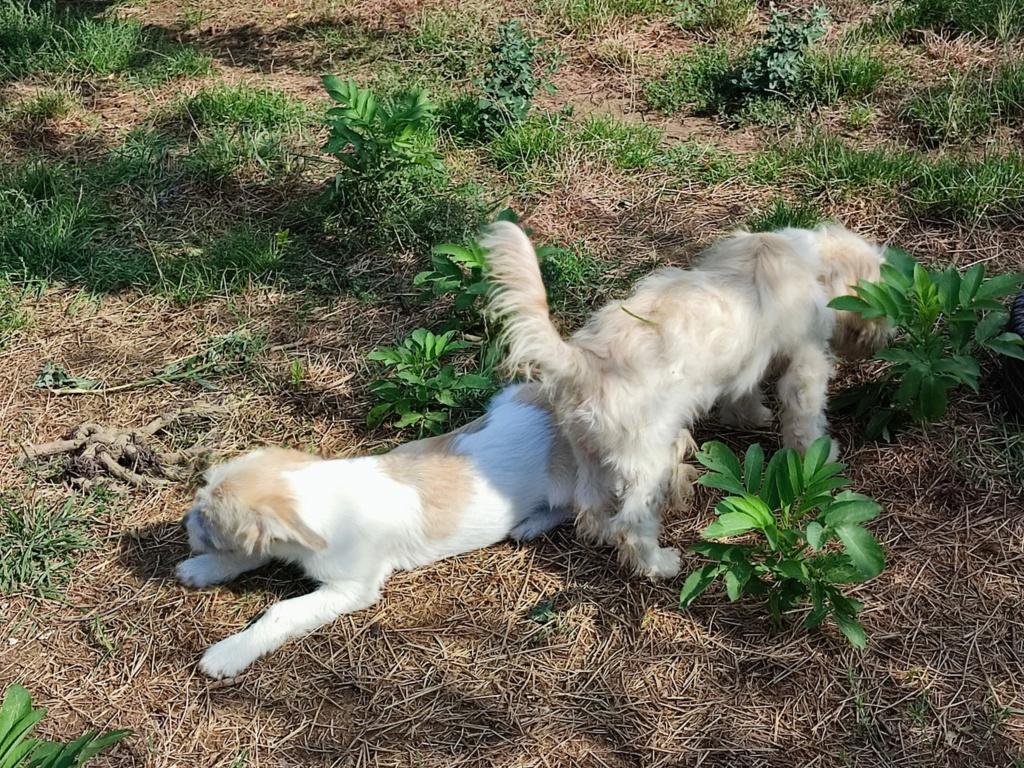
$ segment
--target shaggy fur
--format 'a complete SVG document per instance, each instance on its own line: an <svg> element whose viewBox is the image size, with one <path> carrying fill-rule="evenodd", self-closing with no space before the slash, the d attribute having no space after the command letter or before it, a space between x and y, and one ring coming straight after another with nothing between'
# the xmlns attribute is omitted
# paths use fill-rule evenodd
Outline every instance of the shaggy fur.
<svg viewBox="0 0 1024 768"><path fill-rule="evenodd" d="M572 445L579 466L576 487L579 530L590 538L617 546L623 562L651 578L669 578L679 572L679 550L659 547L660 507L677 466L678 436L717 403L726 422L762 426L772 418L762 399L761 384L770 369L778 371L783 442L802 451L826 431L826 387L833 370L833 351L850 358L869 354L884 342L889 331L883 323L826 307L834 296L850 293L859 280L878 280L883 250L835 224L811 231L791 228L765 234L737 233L711 247L694 269L662 268L640 281L629 298L603 307L566 343L552 324L535 252L527 236L515 225L500 221L489 228L482 243L489 249L490 277L497 288L490 305L505 321L511 362L538 368L541 382ZM613 517L615 499L621 504Z"/></svg>
<svg viewBox="0 0 1024 768"><path fill-rule="evenodd" d="M207 485L197 491L195 503L183 520L195 556L178 565L178 580L195 588L228 581L273 559L295 562L322 587L314 592L270 606L254 624L207 649L200 662L201 671L215 678L231 677L284 642L307 633L345 613L368 607L378 600L386 578L396 569L411 569L511 537L530 540L569 518L576 471L571 448L554 424L549 407L535 384L512 386L497 395L485 415L455 433L410 443L385 455L327 461L296 451L273 448L259 449L207 471Z"/></svg>

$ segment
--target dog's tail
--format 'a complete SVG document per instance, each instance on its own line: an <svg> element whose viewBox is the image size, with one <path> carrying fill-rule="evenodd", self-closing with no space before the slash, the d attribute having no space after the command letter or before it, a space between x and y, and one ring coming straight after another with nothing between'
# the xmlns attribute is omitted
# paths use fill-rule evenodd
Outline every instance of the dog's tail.
<svg viewBox="0 0 1024 768"><path fill-rule="evenodd" d="M504 321L505 334L509 347L510 362L514 365L525 363L540 370L543 379L550 382L574 379L585 366L584 352L564 341L551 320L544 286L536 253L527 235L514 223L499 221L486 228L480 244L488 249L489 278L495 287L490 303L492 311Z"/></svg>

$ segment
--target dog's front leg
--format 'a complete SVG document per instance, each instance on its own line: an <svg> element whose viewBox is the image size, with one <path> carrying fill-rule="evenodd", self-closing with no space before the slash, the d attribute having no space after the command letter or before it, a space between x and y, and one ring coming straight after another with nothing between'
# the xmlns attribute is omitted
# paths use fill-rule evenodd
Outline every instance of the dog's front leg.
<svg viewBox="0 0 1024 768"><path fill-rule="evenodd" d="M269 607L260 618L244 630L215 644L204 653L199 665L204 673L215 678L234 677L258 658L276 649L287 641L304 635L344 614L370 606L379 599L380 593L377 585L369 586L363 582L350 581L325 585L310 594L280 602Z"/></svg>
<svg viewBox="0 0 1024 768"><path fill-rule="evenodd" d="M764 404L764 396L759 385L753 391L734 399L724 401L719 408L719 419L725 425L745 429L766 427L772 422L772 412Z"/></svg>
<svg viewBox="0 0 1024 768"><path fill-rule="evenodd" d="M176 575L179 582L187 586L199 588L230 581L242 574L260 567L268 562L270 558L259 555L248 555L241 553L232 553L217 552L197 555L182 562L176 567Z"/></svg>
<svg viewBox="0 0 1024 768"><path fill-rule="evenodd" d="M826 349L807 346L793 355L778 384L778 391L782 406L780 415L781 419L784 445L794 448L803 453L818 438L827 434L827 420L825 411L827 396L827 386L833 370L832 360ZM829 460L835 460L838 454L838 446L833 442Z"/></svg>

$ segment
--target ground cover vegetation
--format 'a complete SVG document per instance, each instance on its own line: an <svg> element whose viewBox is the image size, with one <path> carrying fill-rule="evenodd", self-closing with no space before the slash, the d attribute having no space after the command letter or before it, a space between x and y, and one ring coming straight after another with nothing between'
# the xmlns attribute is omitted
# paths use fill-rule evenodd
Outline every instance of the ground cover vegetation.
<svg viewBox="0 0 1024 768"><path fill-rule="evenodd" d="M531 3L229 2L222 0L0 1L0 422L6 426L0 469L0 680L7 694L0 729L0 761L90 758L89 765L656 765L683 764L983 766L1024 764L1021 522L1021 426L1002 408L1000 365L1021 348L1005 331L1006 303L1020 283L1024 229L1024 7L1016 0L792 4L646 0L539 0ZM779 448L777 430L739 431L708 420L696 429L702 480L686 509L667 511L663 539L684 550L685 577L665 584L646 584L619 570L610 549L578 542L568 528L529 546L506 544L392 579L385 600L263 660L243 679L214 687L194 669L197 653L272 601L305 590L287 569L261 569L230 590L184 591L171 577L187 546L178 524L192 486L166 478L198 474L205 460L265 443L336 455L374 452L466 424L505 381L500 330L486 315L486 255L475 240L482 223L518 218L534 232L554 317L566 332L657 265L686 265L704 246L739 225L760 231L837 219L895 249L882 281L839 303L841 310L888 316L898 333L879 358L842 367L832 386L838 465L820 442L803 459ZM96 428L111 439L145 431L147 451L124 452L114 478L85 477L71 452L33 453ZM180 458L165 474L137 457Z"/></svg>

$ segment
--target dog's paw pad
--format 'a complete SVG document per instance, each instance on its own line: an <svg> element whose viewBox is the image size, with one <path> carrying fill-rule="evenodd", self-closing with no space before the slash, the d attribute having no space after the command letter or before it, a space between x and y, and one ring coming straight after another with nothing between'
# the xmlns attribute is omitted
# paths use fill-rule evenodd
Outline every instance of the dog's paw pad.
<svg viewBox="0 0 1024 768"><path fill-rule="evenodd" d="M245 646L244 641L239 641L236 635L219 642L209 648L203 655L199 663L199 668L205 675L217 679L231 678L236 676L252 663L255 659L252 654Z"/></svg>

